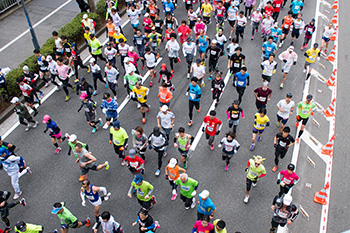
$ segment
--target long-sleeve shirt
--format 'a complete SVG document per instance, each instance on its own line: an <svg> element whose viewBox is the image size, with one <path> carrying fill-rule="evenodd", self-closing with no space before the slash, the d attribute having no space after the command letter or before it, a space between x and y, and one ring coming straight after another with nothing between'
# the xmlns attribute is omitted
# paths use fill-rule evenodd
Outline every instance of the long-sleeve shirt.
<svg viewBox="0 0 350 233"><path fill-rule="evenodd" d="M291 54L288 50L283 52L279 55L278 59L279 58L282 61L287 60L286 65L288 66L292 66L294 62L296 62L298 58L298 55L293 51Z"/></svg>
<svg viewBox="0 0 350 233"><path fill-rule="evenodd" d="M174 41L170 40L166 43L165 49L168 50L169 48L168 55L170 57L171 57L175 58L179 56L178 52L180 49L179 43L175 40Z"/></svg>
<svg viewBox="0 0 350 233"><path fill-rule="evenodd" d="M183 48L182 51L185 57L188 55L186 54L192 54L194 58L195 55L196 57L196 50L197 52L196 46L194 42L190 42L190 44L188 44L187 42L183 44Z"/></svg>

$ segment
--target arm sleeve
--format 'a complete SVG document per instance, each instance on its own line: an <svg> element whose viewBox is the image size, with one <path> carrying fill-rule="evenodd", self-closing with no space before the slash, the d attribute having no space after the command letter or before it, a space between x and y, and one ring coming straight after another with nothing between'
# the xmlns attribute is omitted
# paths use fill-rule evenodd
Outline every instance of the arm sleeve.
<svg viewBox="0 0 350 233"><path fill-rule="evenodd" d="M113 136L110 132L110 139L112 142Z"/></svg>
<svg viewBox="0 0 350 233"><path fill-rule="evenodd" d="M242 118L244 118L245 117L244 112L242 109Z"/></svg>
<svg viewBox="0 0 350 233"><path fill-rule="evenodd" d="M105 197L107 194L107 189L104 187L99 187L100 189L100 191L102 191Z"/></svg>
<svg viewBox="0 0 350 233"><path fill-rule="evenodd" d="M84 193L80 191L80 195L82 202L85 202L85 194Z"/></svg>

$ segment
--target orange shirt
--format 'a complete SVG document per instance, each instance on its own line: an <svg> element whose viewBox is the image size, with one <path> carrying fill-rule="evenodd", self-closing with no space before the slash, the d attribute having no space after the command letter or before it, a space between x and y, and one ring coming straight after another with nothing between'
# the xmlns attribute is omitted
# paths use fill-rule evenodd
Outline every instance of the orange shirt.
<svg viewBox="0 0 350 233"><path fill-rule="evenodd" d="M169 179L176 181L180 176L179 171L179 166L177 165L176 164L175 168L170 168L168 165L167 167Z"/></svg>
<svg viewBox="0 0 350 233"><path fill-rule="evenodd" d="M171 92L168 89L168 88L163 89L162 87L159 87L159 93L158 95L160 102L165 103L171 102L170 101L172 98L173 97Z"/></svg>
<svg viewBox="0 0 350 233"><path fill-rule="evenodd" d="M149 5L148 7L150 14L150 16L155 17L155 13L157 12L155 5L153 6Z"/></svg>
<svg viewBox="0 0 350 233"><path fill-rule="evenodd" d="M115 33L115 25L112 23L107 23L106 25L108 33L109 38L110 37L113 37Z"/></svg>
<svg viewBox="0 0 350 233"><path fill-rule="evenodd" d="M291 17L285 16L284 18L284 22L282 26L282 28L289 29L294 19Z"/></svg>

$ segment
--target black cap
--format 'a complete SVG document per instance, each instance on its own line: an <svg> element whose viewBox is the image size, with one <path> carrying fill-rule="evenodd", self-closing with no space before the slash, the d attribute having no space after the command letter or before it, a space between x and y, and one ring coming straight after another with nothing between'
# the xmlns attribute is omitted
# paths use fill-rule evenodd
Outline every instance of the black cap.
<svg viewBox="0 0 350 233"><path fill-rule="evenodd" d="M160 135L160 131L159 127L154 127L153 132L153 133L155 136L159 136Z"/></svg>
<svg viewBox="0 0 350 233"><path fill-rule="evenodd" d="M308 94L306 98L308 100L312 100L313 99L313 95L309 94Z"/></svg>
<svg viewBox="0 0 350 233"><path fill-rule="evenodd" d="M90 33L90 38L94 38L95 36L96 35L92 33L91 35Z"/></svg>
<svg viewBox="0 0 350 233"><path fill-rule="evenodd" d="M287 168L288 170L293 171L294 171L295 167L295 165L291 164L289 164Z"/></svg>
<svg viewBox="0 0 350 233"><path fill-rule="evenodd" d="M238 100L234 100L233 103L233 104L237 104L238 106L239 102Z"/></svg>
<svg viewBox="0 0 350 233"><path fill-rule="evenodd" d="M293 97L292 93L287 93L286 96L288 98L292 98Z"/></svg>
<svg viewBox="0 0 350 233"><path fill-rule="evenodd" d="M103 96L103 99L108 99L110 96L111 95L107 92L105 92Z"/></svg>
<svg viewBox="0 0 350 233"><path fill-rule="evenodd" d="M17 231L18 230L22 232L25 232L27 228L26 223L22 221L18 221L16 224Z"/></svg>
<svg viewBox="0 0 350 233"><path fill-rule="evenodd" d="M319 44L318 43L314 43L313 47L316 48L318 48Z"/></svg>

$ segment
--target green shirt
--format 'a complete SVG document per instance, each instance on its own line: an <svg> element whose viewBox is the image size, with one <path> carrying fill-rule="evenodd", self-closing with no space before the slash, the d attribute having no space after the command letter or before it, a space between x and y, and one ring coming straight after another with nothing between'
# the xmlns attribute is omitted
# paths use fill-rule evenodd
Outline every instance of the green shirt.
<svg viewBox="0 0 350 233"><path fill-rule="evenodd" d="M145 196L150 192L148 191L153 190L153 186L148 182L146 181L142 181L142 183L139 187L135 182L132 182L131 185L137 189L137 198L141 201L149 201L151 198L151 194L147 200L145 197Z"/></svg>
<svg viewBox="0 0 350 233"><path fill-rule="evenodd" d="M306 103L306 101L302 101L297 104L298 110L298 114L301 118L305 118L304 119L309 117L311 113L312 109L316 107L315 102L314 104L311 100L309 104Z"/></svg>
<svg viewBox="0 0 350 233"><path fill-rule="evenodd" d="M91 40L91 45L92 53L93 55L97 55L102 54L102 52L100 48L99 48L101 45L100 41L96 38L92 41Z"/></svg>
<svg viewBox="0 0 350 233"><path fill-rule="evenodd" d="M219 231L216 229L217 224L220 220L221 219L217 219L213 222L215 233L227 233L226 228L226 227Z"/></svg>
<svg viewBox="0 0 350 233"><path fill-rule="evenodd" d="M182 151L187 151L187 146L189 142L190 135L186 134L184 138L180 138L182 137L178 134L180 133L176 133L178 145L178 148Z"/></svg>
<svg viewBox="0 0 350 233"><path fill-rule="evenodd" d="M40 225L36 225L28 223L26 223L26 229L25 233L38 233L39 231L43 231L43 227ZM15 232L19 232L22 233L22 231L19 231L15 226Z"/></svg>
<svg viewBox="0 0 350 233"><path fill-rule="evenodd" d="M113 128L115 127L111 127L110 130L110 135L111 133L113 137L113 143L118 146L124 145L125 139L129 138L128 137L127 133L124 128L119 128L119 130L117 131Z"/></svg>
<svg viewBox="0 0 350 233"><path fill-rule="evenodd" d="M182 183L180 178L179 177L176 181L176 185L180 185L180 193L184 196L188 198L192 198L192 195L191 195L194 190L194 188L198 185L198 181L195 180L189 177L186 183Z"/></svg>
<svg viewBox="0 0 350 233"><path fill-rule="evenodd" d="M68 144L71 148L73 152L75 157L78 159L78 156L75 154L77 154L75 150L75 146L78 142L79 143L81 144L83 148L86 148L86 144L82 142L78 141L77 142L76 144L71 143L73 142L68 142Z"/></svg>
<svg viewBox="0 0 350 233"><path fill-rule="evenodd" d="M247 178L251 180L255 179L255 178L260 176L262 174L266 174L266 172L265 167L261 164L257 167L255 167L255 163L253 159L251 159L249 160L250 164L248 169Z"/></svg>
<svg viewBox="0 0 350 233"><path fill-rule="evenodd" d="M72 223L73 223L78 220L66 207L63 207L63 212L59 214L57 214L57 216L60 220L62 225L63 224L68 225Z"/></svg>
<svg viewBox="0 0 350 233"><path fill-rule="evenodd" d="M129 75L129 74L124 77L124 79L128 82L130 90L133 90L133 88L136 84L137 81L141 80L141 76L134 73L133 75Z"/></svg>

